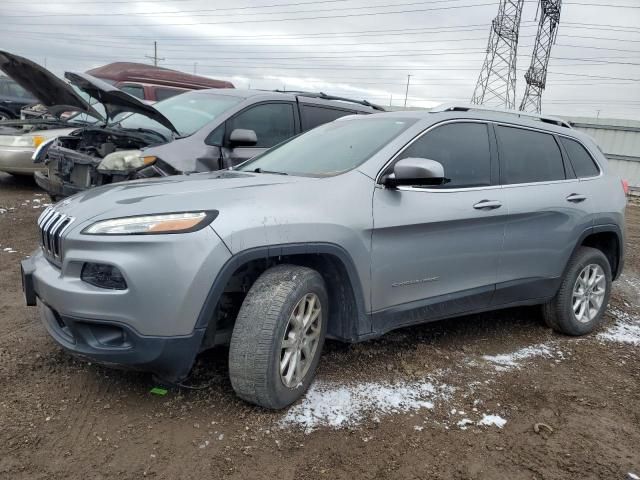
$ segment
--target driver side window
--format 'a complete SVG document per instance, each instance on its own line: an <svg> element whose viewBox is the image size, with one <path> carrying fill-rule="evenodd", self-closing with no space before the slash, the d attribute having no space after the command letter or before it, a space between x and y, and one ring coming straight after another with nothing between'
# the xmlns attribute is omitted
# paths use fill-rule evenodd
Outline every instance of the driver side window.
<svg viewBox="0 0 640 480"><path fill-rule="evenodd" d="M269 148L286 140L295 135L294 111L293 106L289 103L267 103L257 105L246 110L240 113L233 118L229 120L226 130L228 136L235 129L246 129L255 131L257 138L256 148Z"/></svg>
<svg viewBox="0 0 640 480"><path fill-rule="evenodd" d="M450 180L446 184L430 187L444 189L470 187L487 186L491 184L491 156L487 125L482 123L461 122L448 124L438 127L424 134L401 153L398 159L413 157L423 158L437 161L443 165L445 177Z"/></svg>

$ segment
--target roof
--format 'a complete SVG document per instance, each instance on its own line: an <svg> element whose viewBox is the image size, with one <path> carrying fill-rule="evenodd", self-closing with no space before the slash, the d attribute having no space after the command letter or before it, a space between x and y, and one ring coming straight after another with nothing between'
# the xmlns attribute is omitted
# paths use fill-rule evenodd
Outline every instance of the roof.
<svg viewBox="0 0 640 480"><path fill-rule="evenodd" d="M161 67L138 63L130 62L115 62L104 66L95 68L85 72L99 78L120 82L125 81L131 81L191 89L220 88L235 88L231 82L213 79Z"/></svg>
<svg viewBox="0 0 640 480"><path fill-rule="evenodd" d="M281 91L242 89L235 89L230 89L210 90L208 93L215 95L226 95L244 98L257 97L261 97L261 100L281 100L294 101L298 98L305 103L323 105L330 105L337 108L341 108L360 112L373 113L377 111L380 107L370 104L366 101L354 100L342 97L336 97L320 93L293 91Z"/></svg>

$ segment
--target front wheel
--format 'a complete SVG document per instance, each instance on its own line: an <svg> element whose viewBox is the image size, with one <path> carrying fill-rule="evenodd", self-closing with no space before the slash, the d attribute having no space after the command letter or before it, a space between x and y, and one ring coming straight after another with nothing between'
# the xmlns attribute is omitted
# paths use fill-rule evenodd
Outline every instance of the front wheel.
<svg viewBox="0 0 640 480"><path fill-rule="evenodd" d="M264 272L255 282L245 298L235 323L229 350L229 372L232 385L237 395L247 401L271 409L279 409L289 405L302 396L312 382L321 354L327 326L328 298L324 281L321 275L310 268L292 265L278 265Z"/></svg>
<svg viewBox="0 0 640 480"><path fill-rule="evenodd" d="M543 306L543 313L547 324L555 330L565 334L577 336L589 333L600 325L609 300L612 281L611 267L607 258L600 250L588 247L580 247L570 261L558 293L552 300Z"/></svg>

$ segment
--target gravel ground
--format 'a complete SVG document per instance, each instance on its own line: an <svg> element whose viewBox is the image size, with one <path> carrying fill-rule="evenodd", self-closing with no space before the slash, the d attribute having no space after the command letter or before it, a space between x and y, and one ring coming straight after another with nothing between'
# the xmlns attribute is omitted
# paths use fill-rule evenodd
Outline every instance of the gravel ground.
<svg viewBox="0 0 640 480"><path fill-rule="evenodd" d="M48 200L32 182L0 174L0 478L25 479L189 478L316 479L385 478L436 479L626 479L629 473L640 474L640 255L637 249L640 233L640 204L628 207L628 253L624 277L615 285L607 320L600 331L579 340L555 334L544 326L538 308L522 308L466 317L393 332L379 340L352 346L330 342L326 345L317 381L302 400L284 412L268 412L236 400L226 375L226 350L220 349L200 357L191 381L199 390L171 390L163 397L149 393L154 385L148 375L110 370L76 360L57 347L48 337L33 308L25 308L20 289L19 260L36 248L36 218Z"/></svg>

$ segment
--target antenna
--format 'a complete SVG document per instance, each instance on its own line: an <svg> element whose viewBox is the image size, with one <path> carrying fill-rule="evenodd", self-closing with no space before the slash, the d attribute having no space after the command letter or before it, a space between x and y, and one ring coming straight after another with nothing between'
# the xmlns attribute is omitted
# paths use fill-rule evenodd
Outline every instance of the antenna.
<svg viewBox="0 0 640 480"><path fill-rule="evenodd" d="M501 107L515 110L516 63L520 22L524 0L500 0L498 15L493 19L484 62L471 100L471 104L480 104Z"/></svg>
<svg viewBox="0 0 640 480"><path fill-rule="evenodd" d="M527 86L519 109L522 111L532 112L541 113L541 97L546 85L547 69L552 46L555 42L560 18L562 0L540 0L540 5L541 13L532 57L530 66L525 74L525 78Z"/></svg>

